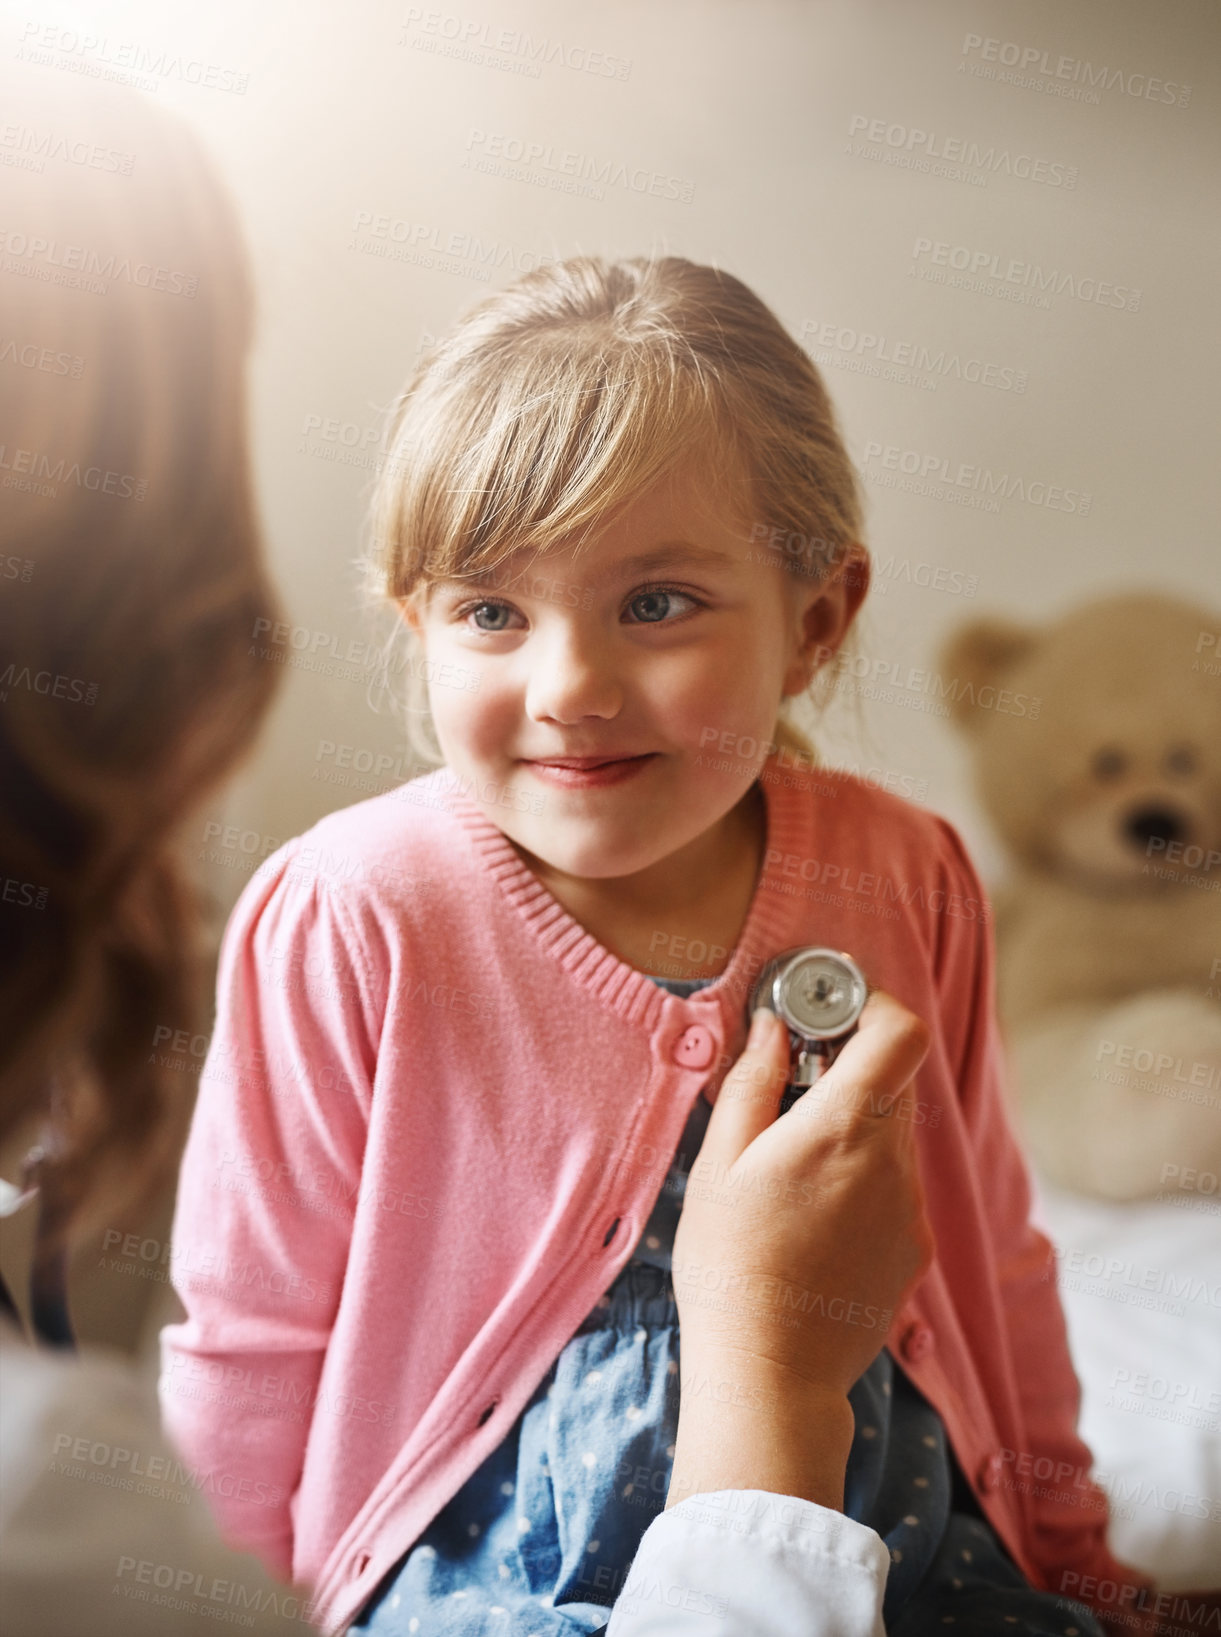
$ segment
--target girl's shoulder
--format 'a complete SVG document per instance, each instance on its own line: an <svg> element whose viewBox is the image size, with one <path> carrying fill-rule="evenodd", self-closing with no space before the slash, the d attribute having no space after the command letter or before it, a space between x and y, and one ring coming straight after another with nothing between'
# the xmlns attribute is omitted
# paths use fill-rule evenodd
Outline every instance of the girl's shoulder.
<svg viewBox="0 0 1221 1637"><path fill-rule="evenodd" d="M323 816L306 831L282 844L261 863L250 886L261 878L265 886L300 887L322 894L336 890L349 901L363 891L375 899L416 899L426 883L452 873L455 853L462 843L446 798L440 769Z"/></svg>
<svg viewBox="0 0 1221 1637"><path fill-rule="evenodd" d="M987 939L993 916L989 894L957 825L911 793L889 788L879 771L820 767L793 778L773 805L776 814L775 841L769 839L769 862L776 876L793 878L780 886L818 892L856 909L865 906L888 917L875 925L894 939L907 927L935 964L943 963L950 948L962 946L973 959Z"/></svg>
<svg viewBox="0 0 1221 1637"><path fill-rule="evenodd" d="M428 949L437 932L456 918L454 883L469 882L470 872L460 868L460 830L440 796L436 775L428 775L324 816L303 833L281 844L260 864L242 890L229 915L219 949L220 988L246 983L256 971L262 984L308 989L314 1006L344 1009L360 1003L369 1019L376 1020L384 1010L388 975L399 967L411 949Z"/></svg>
<svg viewBox="0 0 1221 1637"><path fill-rule="evenodd" d="M978 884L967 847L955 823L927 804L928 780L877 767L821 766L788 774L780 767L771 771L785 795L778 804L782 825L818 856L826 855L834 867L896 871L918 877L952 874Z"/></svg>
<svg viewBox="0 0 1221 1637"><path fill-rule="evenodd" d="M239 946L271 952L284 961L322 951L347 950L355 963L370 964L372 950L383 956L406 936L411 925L435 923L443 902L452 902L446 886L470 876L457 867L462 845L461 832L443 798L443 787L435 773L424 776L324 816L304 832L280 844L259 865L241 891L229 915L222 943L222 958L237 958Z"/></svg>

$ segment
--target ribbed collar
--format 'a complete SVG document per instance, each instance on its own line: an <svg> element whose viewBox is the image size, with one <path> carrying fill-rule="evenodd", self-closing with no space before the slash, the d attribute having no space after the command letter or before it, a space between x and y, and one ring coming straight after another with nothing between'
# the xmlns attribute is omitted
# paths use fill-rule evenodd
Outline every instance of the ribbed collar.
<svg viewBox="0 0 1221 1637"><path fill-rule="evenodd" d="M462 780L446 765L425 777L467 833L482 864L540 944L595 997L626 1019L653 1030L658 1026L664 1008L677 1003L685 1007L715 1006L721 1013L728 1034L733 1018L741 1018L751 983L764 962L788 944L800 901L785 892L780 880L782 859L809 843L808 777L776 766L775 752L763 768L772 776L761 778L766 810L766 835L763 860L746 918L726 970L707 987L686 998L674 997L605 947L573 917L520 858L507 837L462 789Z"/></svg>

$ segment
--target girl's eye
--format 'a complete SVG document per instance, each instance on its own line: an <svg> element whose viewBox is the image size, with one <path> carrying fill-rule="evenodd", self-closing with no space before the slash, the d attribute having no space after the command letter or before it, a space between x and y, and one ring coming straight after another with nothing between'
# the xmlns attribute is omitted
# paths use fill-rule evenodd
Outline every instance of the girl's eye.
<svg viewBox="0 0 1221 1637"><path fill-rule="evenodd" d="M636 594L627 605L632 608L641 607L643 612L639 623L664 623L676 599L694 606L701 606L696 599L688 594L670 588L658 586L648 588Z"/></svg>
<svg viewBox="0 0 1221 1637"><path fill-rule="evenodd" d="M639 613L634 623L671 623L688 613L689 609L675 605L688 604L692 608L703 606L694 596L669 587L655 586L638 591L626 605ZM486 599L465 605L456 611L456 618L476 631L485 634L500 634L514 627L510 624L518 612L510 604Z"/></svg>
<svg viewBox="0 0 1221 1637"><path fill-rule="evenodd" d="M509 628L507 622L496 619L495 616L511 616L514 611L509 605L497 602L485 601L468 605L459 612L461 618L465 621L482 613L489 613L494 617L491 623L476 623L475 629L491 634L497 634Z"/></svg>

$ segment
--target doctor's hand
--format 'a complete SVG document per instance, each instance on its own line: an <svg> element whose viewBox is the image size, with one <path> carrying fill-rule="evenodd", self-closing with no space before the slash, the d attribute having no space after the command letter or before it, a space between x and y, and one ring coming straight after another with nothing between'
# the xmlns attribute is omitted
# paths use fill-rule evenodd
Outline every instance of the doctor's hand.
<svg viewBox="0 0 1221 1637"><path fill-rule="evenodd" d="M914 1103L903 1095L929 1049L927 1026L892 997L876 990L865 1004L857 1030L821 1079L777 1119L789 1063L787 1029L772 1012L756 1012L746 1048L721 1083L698 1157L690 1172L673 1251L673 1278L680 1319L681 1390L689 1396L700 1378L729 1385L715 1396L776 1407L768 1429L780 1443L815 1412L851 1439L851 1410L845 1395L883 1346L894 1315L933 1260L933 1238L926 1218L912 1130ZM689 1468L681 1421L675 1477ZM784 1402L792 1406L794 1427L785 1420ZM700 1428L703 1446L714 1424Z"/></svg>

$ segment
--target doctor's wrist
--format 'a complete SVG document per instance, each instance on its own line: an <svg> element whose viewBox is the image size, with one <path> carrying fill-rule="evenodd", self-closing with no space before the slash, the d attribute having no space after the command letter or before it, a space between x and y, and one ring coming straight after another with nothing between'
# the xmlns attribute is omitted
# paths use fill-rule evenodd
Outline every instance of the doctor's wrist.
<svg viewBox="0 0 1221 1637"><path fill-rule="evenodd" d="M717 1358L714 1354L707 1361L691 1361L682 1368L678 1430L666 1509L691 1495L726 1489L753 1489L805 1499L842 1512L844 1477L856 1425L851 1406L844 1394L806 1382L781 1366L739 1356Z"/></svg>

